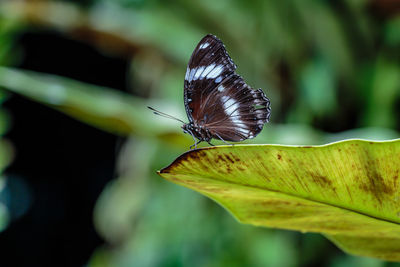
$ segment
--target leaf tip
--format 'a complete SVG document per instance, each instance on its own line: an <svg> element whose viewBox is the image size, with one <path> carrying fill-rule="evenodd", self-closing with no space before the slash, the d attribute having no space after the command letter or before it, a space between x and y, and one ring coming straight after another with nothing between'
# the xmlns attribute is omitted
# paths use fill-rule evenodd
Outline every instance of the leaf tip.
<svg viewBox="0 0 400 267"><path fill-rule="evenodd" d="M204 147L206 148L201 148L187 151L182 154L175 159L171 164L166 167L161 169L158 173L159 174L171 173L177 167L183 164L189 160L190 159L191 161L195 160L195 161L200 159L202 157L206 156L206 153L203 151L210 149L210 147Z"/></svg>

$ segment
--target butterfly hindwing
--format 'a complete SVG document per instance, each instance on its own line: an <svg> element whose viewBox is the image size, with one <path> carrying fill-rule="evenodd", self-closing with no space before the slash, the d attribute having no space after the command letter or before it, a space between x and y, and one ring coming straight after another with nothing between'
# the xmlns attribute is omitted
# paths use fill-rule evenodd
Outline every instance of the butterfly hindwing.
<svg viewBox="0 0 400 267"><path fill-rule="evenodd" d="M264 124L269 121L270 107L270 102L261 89L255 90L248 86L239 75L233 74L212 91L208 96L199 112L198 117L203 119L205 127L208 129L215 139L221 138L227 141L238 141L253 138L262 130Z"/></svg>

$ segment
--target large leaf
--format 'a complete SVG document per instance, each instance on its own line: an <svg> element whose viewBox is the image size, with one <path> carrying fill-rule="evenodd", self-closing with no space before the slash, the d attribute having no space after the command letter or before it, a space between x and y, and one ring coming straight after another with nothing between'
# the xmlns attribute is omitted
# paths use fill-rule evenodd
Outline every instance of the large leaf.
<svg viewBox="0 0 400 267"><path fill-rule="evenodd" d="M342 249L353 254L375 257L393 261L400 261L400 203L399 178L400 140L377 142L358 140L350 140L322 146L241 145L213 147L190 151L180 156L169 166L161 170L159 174L166 179L197 191L213 199L227 209L241 222L255 225L297 230L303 232L319 232L324 234Z"/></svg>

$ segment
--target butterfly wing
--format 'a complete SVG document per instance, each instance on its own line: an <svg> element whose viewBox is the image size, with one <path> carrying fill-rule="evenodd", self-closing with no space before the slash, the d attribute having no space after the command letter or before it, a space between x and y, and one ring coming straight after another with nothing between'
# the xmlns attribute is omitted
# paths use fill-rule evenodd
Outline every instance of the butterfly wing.
<svg viewBox="0 0 400 267"><path fill-rule="evenodd" d="M246 84L242 78L238 74L233 74L222 82L210 95L208 101L205 105L208 108L202 108L201 115L204 119L204 125L210 132L215 139L221 138L227 141L240 141L253 138L261 132L263 125L269 121L270 115L270 102L261 89L255 90Z"/></svg>
<svg viewBox="0 0 400 267"><path fill-rule="evenodd" d="M215 139L222 139L228 141L239 141L255 137L262 129L264 124L269 121L270 111L270 102L261 89L255 90L248 86L240 76L235 73L236 66L227 53L223 44L219 39L212 35L207 35L200 42L193 53L189 62L185 78L184 94L185 100L185 107L189 120L197 125L201 125L207 128Z"/></svg>
<svg viewBox="0 0 400 267"><path fill-rule="evenodd" d="M222 80L234 73L236 66L226 51L224 44L216 37L209 34L202 39L196 47L189 61L185 77L184 88L184 99L186 112L190 122L197 118L201 109L200 104L203 103L206 96L214 90L216 86L222 82Z"/></svg>

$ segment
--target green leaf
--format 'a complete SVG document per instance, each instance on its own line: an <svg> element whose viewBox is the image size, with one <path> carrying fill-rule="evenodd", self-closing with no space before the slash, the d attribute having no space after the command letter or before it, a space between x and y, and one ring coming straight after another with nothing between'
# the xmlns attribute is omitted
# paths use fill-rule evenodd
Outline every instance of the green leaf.
<svg viewBox="0 0 400 267"><path fill-rule="evenodd" d="M377 142L358 140L350 140L321 146L242 145L213 147L190 151L180 156L169 166L158 172L165 179L192 189L206 195L220 204L242 223L308 232L321 232L343 250L353 254L380 258L393 261L400 261L400 202L399 179L400 140Z"/></svg>
<svg viewBox="0 0 400 267"><path fill-rule="evenodd" d="M155 115L147 109L147 105L146 100L126 94L110 88L96 86L59 76L40 73L29 71L24 71L12 68L0 67L0 86L12 92L16 93L53 108L91 125L110 132L122 135L126 135L135 134L139 136L155 136L171 132L171 130L175 125L171 124L170 121L157 119Z"/></svg>

